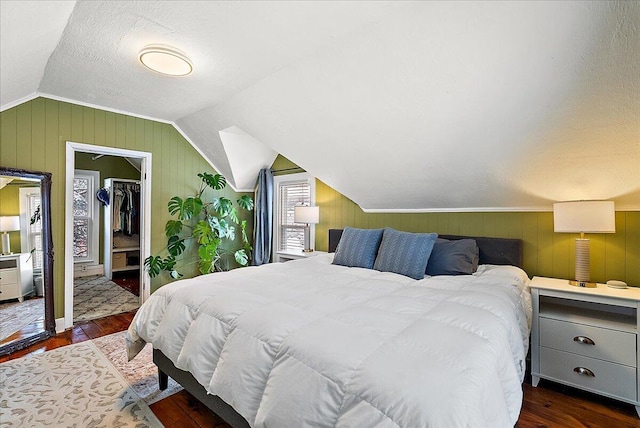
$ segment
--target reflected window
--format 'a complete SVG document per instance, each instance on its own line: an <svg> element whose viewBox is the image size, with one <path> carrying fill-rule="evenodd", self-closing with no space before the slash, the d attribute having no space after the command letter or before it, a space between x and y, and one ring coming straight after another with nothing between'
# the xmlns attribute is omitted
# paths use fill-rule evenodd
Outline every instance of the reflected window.
<svg viewBox="0 0 640 428"><path fill-rule="evenodd" d="M21 251L24 253L32 253L33 272L41 272L43 264L42 235L41 204L40 187L24 187L20 189L20 201L21 223Z"/></svg>
<svg viewBox="0 0 640 428"><path fill-rule="evenodd" d="M74 244L73 248L74 262L89 262L98 263L98 254L97 250L99 213L96 201L96 193L99 180L99 172L95 171L76 170L73 182L73 230Z"/></svg>

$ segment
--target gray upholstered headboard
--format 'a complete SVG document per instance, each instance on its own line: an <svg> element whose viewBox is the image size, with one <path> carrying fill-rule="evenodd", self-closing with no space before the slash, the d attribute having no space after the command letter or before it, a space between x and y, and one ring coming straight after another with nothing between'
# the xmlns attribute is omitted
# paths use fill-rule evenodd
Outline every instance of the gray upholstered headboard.
<svg viewBox="0 0 640 428"><path fill-rule="evenodd" d="M477 237L449 235L439 235L440 238L452 240L467 238L475 239L479 249L480 264L511 265L522 268L523 260L523 244L521 239L505 238ZM342 229L329 229L329 251L334 253L342 234Z"/></svg>

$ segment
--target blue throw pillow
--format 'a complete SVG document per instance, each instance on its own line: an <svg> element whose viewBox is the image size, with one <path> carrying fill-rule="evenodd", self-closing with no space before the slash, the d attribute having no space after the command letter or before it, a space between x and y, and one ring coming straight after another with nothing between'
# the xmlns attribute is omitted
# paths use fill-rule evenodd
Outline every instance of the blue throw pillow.
<svg viewBox="0 0 640 428"><path fill-rule="evenodd" d="M475 272L478 266L478 248L475 239L446 240L438 238L433 249L426 268L426 273L431 276L440 275L469 275Z"/></svg>
<svg viewBox="0 0 640 428"><path fill-rule="evenodd" d="M343 232L337 247L335 255L333 260L333 264L351 267L360 267L370 269L374 268L373 267L383 234L383 229L359 229L346 227Z"/></svg>
<svg viewBox="0 0 640 428"><path fill-rule="evenodd" d="M424 278L427 263L437 238L437 233L412 233L399 231L389 228L385 228L382 240L378 254L374 264L374 269L381 271L398 273L416 279L420 279Z"/></svg>

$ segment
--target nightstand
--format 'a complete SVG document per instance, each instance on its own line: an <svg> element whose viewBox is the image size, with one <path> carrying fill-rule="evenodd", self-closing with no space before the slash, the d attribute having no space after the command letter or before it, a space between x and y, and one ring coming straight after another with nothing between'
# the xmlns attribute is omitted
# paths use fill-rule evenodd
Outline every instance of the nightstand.
<svg viewBox="0 0 640 428"><path fill-rule="evenodd" d="M33 271L31 258L31 254L27 253L16 253L18 254L4 255L0 255L0 301L12 299L18 299L20 303L24 301L24 296L34 293L33 280Z"/></svg>
<svg viewBox="0 0 640 428"><path fill-rule="evenodd" d="M640 288L614 289L598 283L596 288L582 288L569 285L567 280L538 277L534 277L530 284L533 300L533 321L531 337L532 363L532 385L536 387L541 378L551 380L635 405L640 417L640 379L638 351L640 347L639 330Z"/></svg>
<svg viewBox="0 0 640 428"><path fill-rule="evenodd" d="M301 251L280 251L276 252L274 259L275 262L284 262L292 260L301 259L315 256L321 254L327 254L327 252L321 251L315 251L306 253Z"/></svg>

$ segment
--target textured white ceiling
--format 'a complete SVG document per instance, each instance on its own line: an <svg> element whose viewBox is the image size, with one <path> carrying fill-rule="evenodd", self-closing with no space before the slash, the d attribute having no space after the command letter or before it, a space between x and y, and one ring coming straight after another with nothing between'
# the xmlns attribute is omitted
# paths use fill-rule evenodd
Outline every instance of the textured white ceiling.
<svg viewBox="0 0 640 428"><path fill-rule="evenodd" d="M74 1L4 1L0 2L0 106L5 107L31 95L36 91L42 79L46 64L52 52L56 47L75 4Z"/></svg>
<svg viewBox="0 0 640 428"><path fill-rule="evenodd" d="M78 1L70 17L54 17L48 25L65 30L50 56L36 92L173 122L237 189L249 187L258 167L276 150L368 210L498 210L549 209L555 200L614 199L618 209L640 209L640 2L170 2L106 2ZM33 80L18 72L34 62L44 38L36 29L26 35L39 40L16 41L33 23L28 20L36 11L2 3L2 64L7 57L15 66L0 76L3 108L35 90ZM137 51L151 43L169 44L189 54L196 71L188 78L169 78L148 72L137 61ZM5 32L5 20L26 21ZM246 161L248 150L256 155Z"/></svg>

